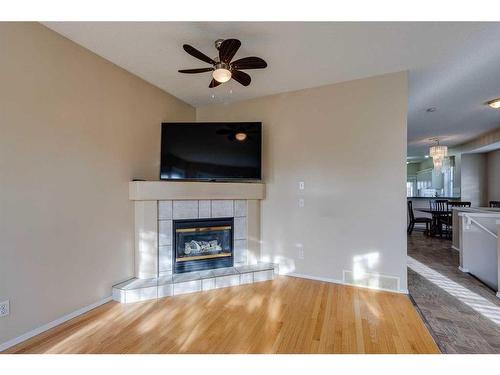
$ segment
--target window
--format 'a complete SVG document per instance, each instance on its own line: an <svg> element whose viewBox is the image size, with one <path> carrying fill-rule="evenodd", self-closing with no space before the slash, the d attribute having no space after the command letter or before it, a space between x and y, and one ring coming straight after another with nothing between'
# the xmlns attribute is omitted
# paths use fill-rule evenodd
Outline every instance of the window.
<svg viewBox="0 0 500 375"><path fill-rule="evenodd" d="M413 186L413 182L409 181L408 180L406 185L407 193L407 197L412 197L414 196L413 189L414 191Z"/></svg>
<svg viewBox="0 0 500 375"><path fill-rule="evenodd" d="M417 185L417 180L416 176L409 176L411 175L407 176L407 182L406 186L407 192L407 197L412 197L417 196L417 189L416 191Z"/></svg>
<svg viewBox="0 0 500 375"><path fill-rule="evenodd" d="M454 166L450 166L444 170L443 175L443 184L444 196L448 197L452 197L454 195L453 193L454 173Z"/></svg>

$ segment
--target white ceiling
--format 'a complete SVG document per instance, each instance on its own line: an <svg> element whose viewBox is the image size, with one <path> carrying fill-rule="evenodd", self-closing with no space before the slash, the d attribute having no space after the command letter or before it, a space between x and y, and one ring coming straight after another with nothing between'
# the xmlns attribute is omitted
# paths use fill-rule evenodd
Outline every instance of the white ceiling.
<svg viewBox="0 0 500 375"><path fill-rule="evenodd" d="M46 22L46 26L179 98L195 106L230 102L282 92L318 86L392 72L410 70L410 87L408 121L408 156L424 155L427 151L430 137L440 137L443 144L453 146L500 126L500 110L494 110L484 105L485 101L500 96L500 23L341 23L215 22ZM217 55L213 43L217 38L239 38L243 44L234 59L252 55L261 57L268 62L268 69L246 71L252 76L252 84L246 88L233 81L209 90L210 73L193 75L179 74L178 69L205 67L207 64L192 57L182 50L183 43L191 44L209 56ZM437 107L436 112L425 112L428 107Z"/></svg>

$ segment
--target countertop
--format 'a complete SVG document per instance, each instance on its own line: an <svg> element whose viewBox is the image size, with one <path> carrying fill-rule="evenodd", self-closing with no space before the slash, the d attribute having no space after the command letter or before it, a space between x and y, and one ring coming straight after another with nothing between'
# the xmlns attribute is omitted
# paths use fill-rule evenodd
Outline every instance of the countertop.
<svg viewBox="0 0 500 375"><path fill-rule="evenodd" d="M443 199L456 200L460 200L461 196L451 197L442 196L444 197L439 196L441 197L407 197L407 199L425 199L430 200Z"/></svg>

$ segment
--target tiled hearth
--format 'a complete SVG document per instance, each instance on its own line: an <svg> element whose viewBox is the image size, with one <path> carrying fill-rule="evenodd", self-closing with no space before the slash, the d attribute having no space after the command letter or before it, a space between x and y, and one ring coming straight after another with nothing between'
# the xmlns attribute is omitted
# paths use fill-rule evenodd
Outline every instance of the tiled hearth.
<svg viewBox="0 0 500 375"><path fill-rule="evenodd" d="M234 217L234 240L233 244L234 260L234 265L241 265L252 263L252 259L248 259L247 234L247 200L166 200L158 202L159 260L159 268L160 276L168 275L172 273L172 263L173 257L172 253L173 233L172 226L173 220L216 218L229 218Z"/></svg>
<svg viewBox="0 0 500 375"><path fill-rule="evenodd" d="M277 272L277 266L269 263L260 263L252 265L246 265L202 271L177 274L164 276L152 279L132 279L122 283L118 284L113 287L113 300L123 303L129 303L177 295L204 291L221 288L246 284L263 281L272 280Z"/></svg>

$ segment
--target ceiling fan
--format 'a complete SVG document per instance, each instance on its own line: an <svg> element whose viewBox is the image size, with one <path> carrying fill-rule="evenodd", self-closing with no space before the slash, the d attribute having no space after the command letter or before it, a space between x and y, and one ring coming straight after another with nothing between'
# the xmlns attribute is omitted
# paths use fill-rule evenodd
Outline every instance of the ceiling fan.
<svg viewBox="0 0 500 375"><path fill-rule="evenodd" d="M190 74L207 72L211 71L213 78L208 87L213 88L228 81L232 78L244 86L248 86L251 81L251 77L246 73L240 70L259 69L267 68L267 63L262 59L254 56L242 58L232 62L230 62L242 44L238 39L219 39L215 41L215 46L219 53L219 56L213 59L204 54L190 45L184 44L183 48L188 54L212 65L211 67L203 68L179 70L180 73L186 73Z"/></svg>
<svg viewBox="0 0 500 375"><path fill-rule="evenodd" d="M242 142L246 140L246 139L253 140L252 134L258 134L257 130L253 126L239 125L237 126L228 126L224 128L217 130L216 134L222 135L226 135L228 140L232 141L236 140Z"/></svg>

